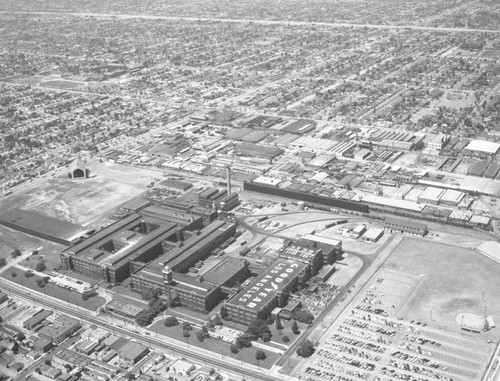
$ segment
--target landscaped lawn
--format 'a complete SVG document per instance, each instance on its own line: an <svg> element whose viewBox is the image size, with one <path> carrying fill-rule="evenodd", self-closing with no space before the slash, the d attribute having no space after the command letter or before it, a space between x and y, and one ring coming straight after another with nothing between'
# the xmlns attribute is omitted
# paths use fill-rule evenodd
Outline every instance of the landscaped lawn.
<svg viewBox="0 0 500 381"><path fill-rule="evenodd" d="M231 357L244 363L248 363L268 369L280 358L280 355L274 352L268 350L264 350L267 356L266 360L256 361L255 354L258 348L254 346L248 348L244 348L234 355L230 350L230 345L222 341L211 338L205 339L202 343L197 339L195 333L197 330L196 328L191 331L191 336L188 338L183 337L183 331L182 324L172 327L166 327L164 324L164 320L159 320L150 327L150 330L188 344L208 350L218 354L222 357Z"/></svg>
<svg viewBox="0 0 500 381"><path fill-rule="evenodd" d="M47 284L43 287L39 287L36 282L42 278L36 275L29 278L25 277L25 271L13 266L1 274L2 277L9 280L38 292L57 298L64 302L73 304L94 311L106 303L105 299L97 295L90 298L85 301L82 298L81 294L75 292L55 285L50 283Z"/></svg>

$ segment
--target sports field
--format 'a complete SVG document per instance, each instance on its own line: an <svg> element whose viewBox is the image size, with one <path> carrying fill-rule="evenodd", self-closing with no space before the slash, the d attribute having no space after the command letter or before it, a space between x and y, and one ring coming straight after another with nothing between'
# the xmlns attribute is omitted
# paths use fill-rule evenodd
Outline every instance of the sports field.
<svg viewBox="0 0 500 381"><path fill-rule="evenodd" d="M442 243L437 243L421 239L406 238L397 247L385 263L384 267L407 273L421 275L421 281L402 309L400 314L407 319L425 322L455 330L460 330L455 320L457 315L461 313L470 313L492 315L496 322L500 321L500 279L498 275L500 271L500 264L471 250ZM500 333L496 328L479 335L486 339L496 340L500 339Z"/></svg>

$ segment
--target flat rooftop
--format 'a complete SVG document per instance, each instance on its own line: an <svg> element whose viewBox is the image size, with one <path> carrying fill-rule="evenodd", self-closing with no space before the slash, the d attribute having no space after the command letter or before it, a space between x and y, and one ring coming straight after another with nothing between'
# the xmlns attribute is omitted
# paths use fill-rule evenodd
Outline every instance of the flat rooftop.
<svg viewBox="0 0 500 381"><path fill-rule="evenodd" d="M204 280L217 285L224 284L230 280L240 269L246 266L247 262L246 260L241 258L226 257L214 266L203 275Z"/></svg>
<svg viewBox="0 0 500 381"><path fill-rule="evenodd" d="M0 214L0 224L38 237L43 236L48 239L55 242L61 243L65 240L68 245L70 241L80 235L84 232L84 228L80 226L67 221L63 221L37 213L17 208L13 208Z"/></svg>
<svg viewBox="0 0 500 381"><path fill-rule="evenodd" d="M465 150L480 152L482 152L488 154L496 154L500 148L500 144L492 142L481 140L472 140L465 148Z"/></svg>
<svg viewBox="0 0 500 381"><path fill-rule="evenodd" d="M279 259L256 278L243 290L234 296L229 302L229 304L249 310L260 311L266 305L280 292L290 284L295 278L299 274L308 266L303 263L298 263L292 260L283 259Z"/></svg>
<svg viewBox="0 0 500 381"><path fill-rule="evenodd" d="M175 234L178 228L177 224L158 219L142 216L141 214L135 213L117 222L98 232L81 242L65 250L66 253L70 253L84 260L102 265L117 266L124 261L133 260L137 256ZM145 233L138 231L138 228L143 222L153 230Z"/></svg>
<svg viewBox="0 0 500 381"><path fill-rule="evenodd" d="M142 310L143 312L143 308L138 307L115 299L111 300L106 306L116 311L129 316L134 317L138 315Z"/></svg>
<svg viewBox="0 0 500 381"><path fill-rule="evenodd" d="M336 247L342 244L342 241L326 237L319 236L310 234L306 234L301 238L311 241L331 246Z"/></svg>
<svg viewBox="0 0 500 381"><path fill-rule="evenodd" d="M296 245L289 245L291 246L284 247L280 253L280 257L282 257L307 263L309 261L316 257L317 254L320 249L314 249Z"/></svg>

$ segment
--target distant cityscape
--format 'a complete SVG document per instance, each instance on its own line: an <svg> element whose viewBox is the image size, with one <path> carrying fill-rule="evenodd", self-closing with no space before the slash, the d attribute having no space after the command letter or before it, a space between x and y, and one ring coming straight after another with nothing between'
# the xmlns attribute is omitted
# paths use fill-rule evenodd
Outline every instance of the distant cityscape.
<svg viewBox="0 0 500 381"><path fill-rule="evenodd" d="M494 0L419 0L207 1L111 0L20 1L0 0L0 381L109 381L305 380L310 381L499 381L500 264L500 3Z"/></svg>

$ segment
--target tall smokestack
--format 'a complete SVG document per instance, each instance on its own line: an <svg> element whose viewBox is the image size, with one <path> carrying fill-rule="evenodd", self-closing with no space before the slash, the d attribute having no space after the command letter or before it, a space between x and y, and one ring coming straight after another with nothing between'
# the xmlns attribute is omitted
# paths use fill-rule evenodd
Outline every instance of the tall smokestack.
<svg viewBox="0 0 500 381"><path fill-rule="evenodd" d="M226 169L227 171L227 192L229 196L231 193L231 170L229 164Z"/></svg>

